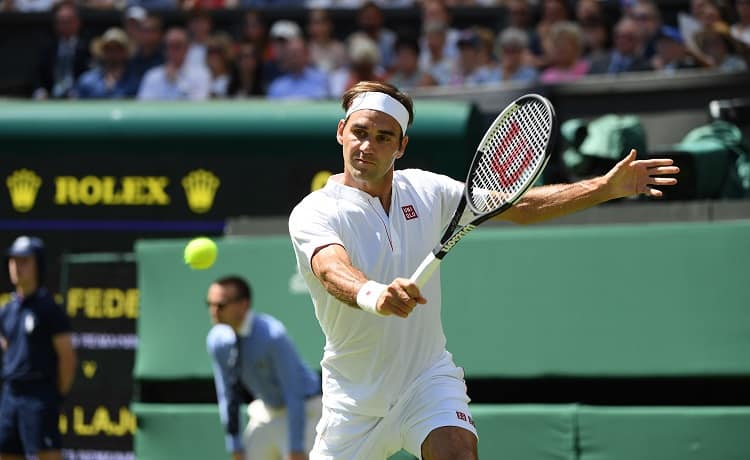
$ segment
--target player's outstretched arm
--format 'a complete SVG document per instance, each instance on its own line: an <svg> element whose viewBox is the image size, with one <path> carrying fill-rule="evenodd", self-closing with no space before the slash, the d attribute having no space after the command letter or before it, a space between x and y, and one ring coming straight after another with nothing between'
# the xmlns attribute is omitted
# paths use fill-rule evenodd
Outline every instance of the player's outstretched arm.
<svg viewBox="0 0 750 460"><path fill-rule="evenodd" d="M657 187L676 185L677 178L663 176L679 174L679 168L673 164L673 160L668 158L641 160L636 160L637 151L633 149L605 175L569 184L546 185L532 188L510 209L498 217L515 223L528 224L564 216L599 204L610 200L642 194L654 197L660 197L664 194Z"/></svg>
<svg viewBox="0 0 750 460"><path fill-rule="evenodd" d="M312 258L311 265L314 273L329 293L341 301L355 308L366 309L362 307L363 299L369 293L372 301L371 311L380 315L396 315L403 318L408 316L417 304L423 304L427 301L422 297L418 287L407 278L397 278L388 285L384 285L370 280L359 270L353 266L345 249L337 244L331 244L319 250Z"/></svg>

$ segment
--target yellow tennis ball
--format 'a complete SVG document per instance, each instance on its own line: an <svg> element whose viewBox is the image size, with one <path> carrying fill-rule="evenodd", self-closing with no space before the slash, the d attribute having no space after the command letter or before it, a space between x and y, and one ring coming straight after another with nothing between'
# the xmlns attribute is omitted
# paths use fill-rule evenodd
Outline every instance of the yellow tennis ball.
<svg viewBox="0 0 750 460"><path fill-rule="evenodd" d="M217 258L218 248L214 241L205 237L197 237L199 238L192 239L186 246L184 250L184 262L193 269L206 269L212 266Z"/></svg>

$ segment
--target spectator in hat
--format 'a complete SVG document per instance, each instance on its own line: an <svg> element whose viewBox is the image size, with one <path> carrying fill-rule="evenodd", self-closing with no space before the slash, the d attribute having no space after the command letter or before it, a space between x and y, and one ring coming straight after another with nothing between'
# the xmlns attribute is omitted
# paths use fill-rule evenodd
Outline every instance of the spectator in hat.
<svg viewBox="0 0 750 460"><path fill-rule="evenodd" d="M0 346L3 350L2 367L2 394L0 402L0 458L7 459L30 458L48 460L61 460L61 435L59 429L59 415L63 398L72 388L76 369L76 355L73 345L70 322L63 309L44 286L46 271L45 248L41 238L21 236L15 240L6 253L10 280L14 287L10 301L0 309Z"/></svg>
<svg viewBox="0 0 750 460"><path fill-rule="evenodd" d="M726 72L741 72L747 70L748 64L737 51L742 48L742 44L737 42L732 36L726 23L719 21L710 26L705 28L697 33L694 38L698 49L695 57L700 61L702 65L708 68L720 70Z"/></svg>
<svg viewBox="0 0 750 460"><path fill-rule="evenodd" d="M91 48L91 53L96 62L96 66L82 74L77 81L74 96L81 99L112 99L131 98L135 96L138 90L139 80L135 74L128 66L128 60L132 52L133 48L127 35L121 28L110 28L100 37L92 41Z"/></svg>
<svg viewBox="0 0 750 460"><path fill-rule="evenodd" d="M451 83L452 85L465 86L478 85L492 83L500 82L500 75L497 69L487 62L487 59L482 57L482 51L483 47L482 40L477 30L472 28L462 31L457 42L459 53L457 64Z"/></svg>
<svg viewBox="0 0 750 460"><path fill-rule="evenodd" d="M327 74L310 65L309 55L305 39L300 37L289 39L284 46L281 64L284 73L275 79L269 87L267 97L274 99L323 99L329 96L329 84Z"/></svg>
<svg viewBox="0 0 750 460"><path fill-rule="evenodd" d="M183 28L174 27L168 30L165 40L166 50L166 60L163 65L153 68L146 73L140 85L137 97L142 100L204 100L208 98L210 91L210 75L206 67L190 66L185 65L189 41L187 32Z"/></svg>
<svg viewBox="0 0 750 460"><path fill-rule="evenodd" d="M133 43L137 42L139 33L143 23L148 15L147 11L143 7L135 5L127 8L123 16L123 28L132 44Z"/></svg>
<svg viewBox="0 0 750 460"><path fill-rule="evenodd" d="M269 39L269 52L264 59L263 68L263 84L264 88L268 89L273 81L284 73L283 64L285 58L284 54L288 43L292 40L300 39L303 37L301 28L296 22L289 20L277 20L271 26L268 33Z"/></svg>
<svg viewBox="0 0 750 460"><path fill-rule="evenodd" d="M656 42L656 53L651 62L654 70L666 73L673 73L681 69L696 68L697 64L695 60L688 52L683 38L678 28L670 26L662 26L659 32Z"/></svg>

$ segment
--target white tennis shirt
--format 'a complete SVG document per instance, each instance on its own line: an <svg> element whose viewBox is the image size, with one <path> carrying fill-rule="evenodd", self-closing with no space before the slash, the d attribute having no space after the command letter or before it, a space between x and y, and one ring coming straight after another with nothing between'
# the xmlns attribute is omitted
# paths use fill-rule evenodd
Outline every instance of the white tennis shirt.
<svg viewBox="0 0 750 460"><path fill-rule="evenodd" d="M422 290L422 295L428 300L427 304L417 306L406 320L395 316L381 317L349 306L329 294L311 270L311 258L319 248L332 244L339 244L345 248L354 266L363 272L369 279L388 284L398 277L409 278L424 258L437 244L463 193L463 184L449 177L414 169L394 171L392 198L389 214L384 210L378 198L336 181L336 176L329 179L325 187L308 195L291 212L289 228L300 271L310 291L316 314L326 339L322 365L324 404L329 407L365 415L384 416L398 399L404 389L422 373L440 361L451 358L445 348L446 342L440 317L441 301L439 268Z"/></svg>

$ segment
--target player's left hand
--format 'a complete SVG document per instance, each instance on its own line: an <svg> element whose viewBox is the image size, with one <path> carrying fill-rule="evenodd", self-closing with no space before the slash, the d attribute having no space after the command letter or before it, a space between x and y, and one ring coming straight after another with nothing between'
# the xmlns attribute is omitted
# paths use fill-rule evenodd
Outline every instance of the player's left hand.
<svg viewBox="0 0 750 460"><path fill-rule="evenodd" d="M660 176L673 175L679 173L679 168L673 165L673 160L668 158L641 160L636 160L637 153L635 149L631 149L630 153L613 167L605 176L614 198L619 198L643 194L653 197L662 197L664 192L652 186L669 186L677 184L677 178Z"/></svg>
<svg viewBox="0 0 750 460"><path fill-rule="evenodd" d="M286 460L308 460L308 455L302 452L293 452L291 453L290 453Z"/></svg>

